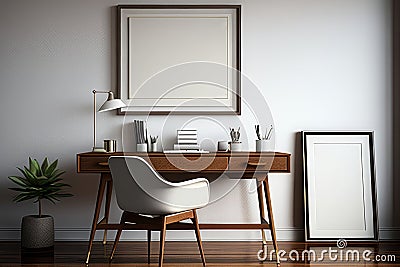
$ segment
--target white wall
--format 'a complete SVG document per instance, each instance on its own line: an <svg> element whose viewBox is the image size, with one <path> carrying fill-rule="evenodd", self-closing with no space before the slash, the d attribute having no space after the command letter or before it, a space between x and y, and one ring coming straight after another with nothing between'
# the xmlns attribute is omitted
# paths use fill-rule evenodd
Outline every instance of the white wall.
<svg viewBox="0 0 400 267"><path fill-rule="evenodd" d="M219 1L218 3L242 4L242 70L260 89L267 100L275 120L277 150L292 153L292 174L271 174L272 198L278 238L282 240L303 239L303 217L302 180L300 160L301 148L296 133L302 130L374 130L376 134L376 154L379 215L382 238L391 238L400 233L393 223L391 142L392 138L391 112L390 7L389 1L363 0L339 0L335 1L307 0L245 0L239 1ZM15 167L26 163L28 157L59 159L62 168L68 171L65 180L72 185L73 198L64 199L56 205L45 204L45 211L55 216L56 224L56 239L88 240L98 182L97 175L77 174L75 163L76 153L90 150L92 143L92 89L105 90L116 87L115 67L115 11L111 8L117 4L152 3L158 2L95 0L64 1L60 0L14 1L0 1L4 8L0 8L0 91L1 146L0 178L0 239L17 239L21 216L35 212L35 206L30 202L14 204L11 200L14 193L7 189L13 184L6 177L17 173ZM242 181L230 194L200 212L200 220L218 222L257 221L257 205L255 193L249 193L255 184ZM123 117L112 112L99 115L98 139L115 138L121 143ZM216 231L203 233L204 240L231 239L254 240L261 236L255 231ZM167 136L163 141L172 143L177 127L192 117L182 116L173 119L163 131ZM206 120L200 123L202 136L215 141L226 137L220 132L214 132ZM150 127L156 135L163 117L151 117ZM171 233L168 238L181 239L193 238L192 233ZM230 117L218 116L213 117L227 127L231 126ZM144 233L131 233L122 236L131 239L145 238ZM112 220L118 221L120 212L113 201ZM253 128L249 110L244 110L242 117ZM137 116L128 116L125 120L142 119ZM126 150L133 147L133 142L126 142ZM195 4L215 2L191 0ZM168 1L168 3L187 3L187 1ZM127 127L123 134L132 134Z"/></svg>

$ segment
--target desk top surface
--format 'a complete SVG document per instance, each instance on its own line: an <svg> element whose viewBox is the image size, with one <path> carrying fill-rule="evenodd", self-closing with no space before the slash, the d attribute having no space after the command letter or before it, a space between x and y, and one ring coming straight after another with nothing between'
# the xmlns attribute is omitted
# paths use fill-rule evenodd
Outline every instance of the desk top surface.
<svg viewBox="0 0 400 267"><path fill-rule="evenodd" d="M78 172L109 172L108 162L108 158L112 156L139 156L145 159L159 172L192 171L198 171L221 172L229 171L233 172L242 171L249 173L260 172L290 172L290 161L291 155L287 153L277 152L249 152L244 151L240 152L221 152L199 153L179 153L175 154L156 152L117 152L113 153L97 152L85 152L77 154L77 168Z"/></svg>
<svg viewBox="0 0 400 267"><path fill-rule="evenodd" d="M111 153L103 152L86 152L78 153L79 156L98 157L110 156L135 155L146 157L147 156L153 157L162 156L162 157L166 156L171 157L182 156L213 157L246 157L250 156L263 157L290 157L291 153L277 152L264 152L244 151L239 152L220 152L198 153L192 153L188 152L182 153L174 153L152 152L115 152Z"/></svg>

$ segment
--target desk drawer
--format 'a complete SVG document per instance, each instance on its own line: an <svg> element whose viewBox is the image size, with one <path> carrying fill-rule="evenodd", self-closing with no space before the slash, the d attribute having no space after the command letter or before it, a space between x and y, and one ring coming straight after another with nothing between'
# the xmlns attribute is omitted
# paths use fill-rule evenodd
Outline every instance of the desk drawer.
<svg viewBox="0 0 400 267"><path fill-rule="evenodd" d="M220 171L225 171L228 167L228 157L199 157L195 156L191 157L177 156L170 157L142 157L147 161L158 171L200 171L205 170ZM89 157L78 157L78 172L109 172L108 160L109 156Z"/></svg>
<svg viewBox="0 0 400 267"><path fill-rule="evenodd" d="M261 171L267 171L271 168L273 158L271 157L259 158L261 157L231 157L229 165L229 170L234 171L256 171L254 170Z"/></svg>
<svg viewBox="0 0 400 267"><path fill-rule="evenodd" d="M108 156L90 157L79 157L78 160L78 171L81 172L109 172L108 160L109 156L107 155Z"/></svg>
<svg viewBox="0 0 400 267"><path fill-rule="evenodd" d="M289 162L286 157L231 157L229 165L229 170L232 171L244 171L244 170L249 172L260 171L283 172L289 172L290 170L289 166Z"/></svg>
<svg viewBox="0 0 400 267"><path fill-rule="evenodd" d="M195 172L204 170L221 171L225 171L228 167L228 157L201 157L193 156L195 157L173 156L169 157L158 157L144 158L151 163L156 170L161 171L178 171L176 170L194 171Z"/></svg>

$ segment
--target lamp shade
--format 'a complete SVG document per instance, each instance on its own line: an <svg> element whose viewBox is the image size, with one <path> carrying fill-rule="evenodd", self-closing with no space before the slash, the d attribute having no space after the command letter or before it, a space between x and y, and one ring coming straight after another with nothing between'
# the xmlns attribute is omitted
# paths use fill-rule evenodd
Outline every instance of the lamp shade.
<svg viewBox="0 0 400 267"><path fill-rule="evenodd" d="M108 100L99 108L98 112L102 112L126 107L125 103L122 100L118 99L110 99L112 100Z"/></svg>

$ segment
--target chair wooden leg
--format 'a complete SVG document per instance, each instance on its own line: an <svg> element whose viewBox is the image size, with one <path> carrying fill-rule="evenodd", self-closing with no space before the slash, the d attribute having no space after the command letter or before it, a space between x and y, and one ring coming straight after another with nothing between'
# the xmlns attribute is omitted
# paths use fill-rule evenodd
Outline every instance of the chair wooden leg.
<svg viewBox="0 0 400 267"><path fill-rule="evenodd" d="M110 256L110 260L109 258L110 262L111 262L114 256L114 254L116 250L117 244L118 246L119 241L122 231L122 225L118 230L116 236L113 246L112 251Z"/></svg>
<svg viewBox="0 0 400 267"><path fill-rule="evenodd" d="M148 260L148 264L150 264L151 252L150 254L151 250L151 230L147 230L147 242L148 248L147 246Z"/></svg>
<svg viewBox="0 0 400 267"><path fill-rule="evenodd" d="M104 219L105 217L105 223L108 223L110 210L111 199L112 193L113 182L112 180L108 180L107 183L106 197L105 208ZM107 242L107 230L104 230L103 243L104 246Z"/></svg>
<svg viewBox="0 0 400 267"><path fill-rule="evenodd" d="M198 221L196 210L193 210L193 214L194 218L191 219L194 225L196 237L200 253L203 266L206 266L206 263L203 248L201 238Z"/></svg>
<svg viewBox="0 0 400 267"><path fill-rule="evenodd" d="M163 263L164 253L165 242L166 230L166 218L164 215L162 218L162 224L160 234L160 245L159 262L159 267L162 267Z"/></svg>

